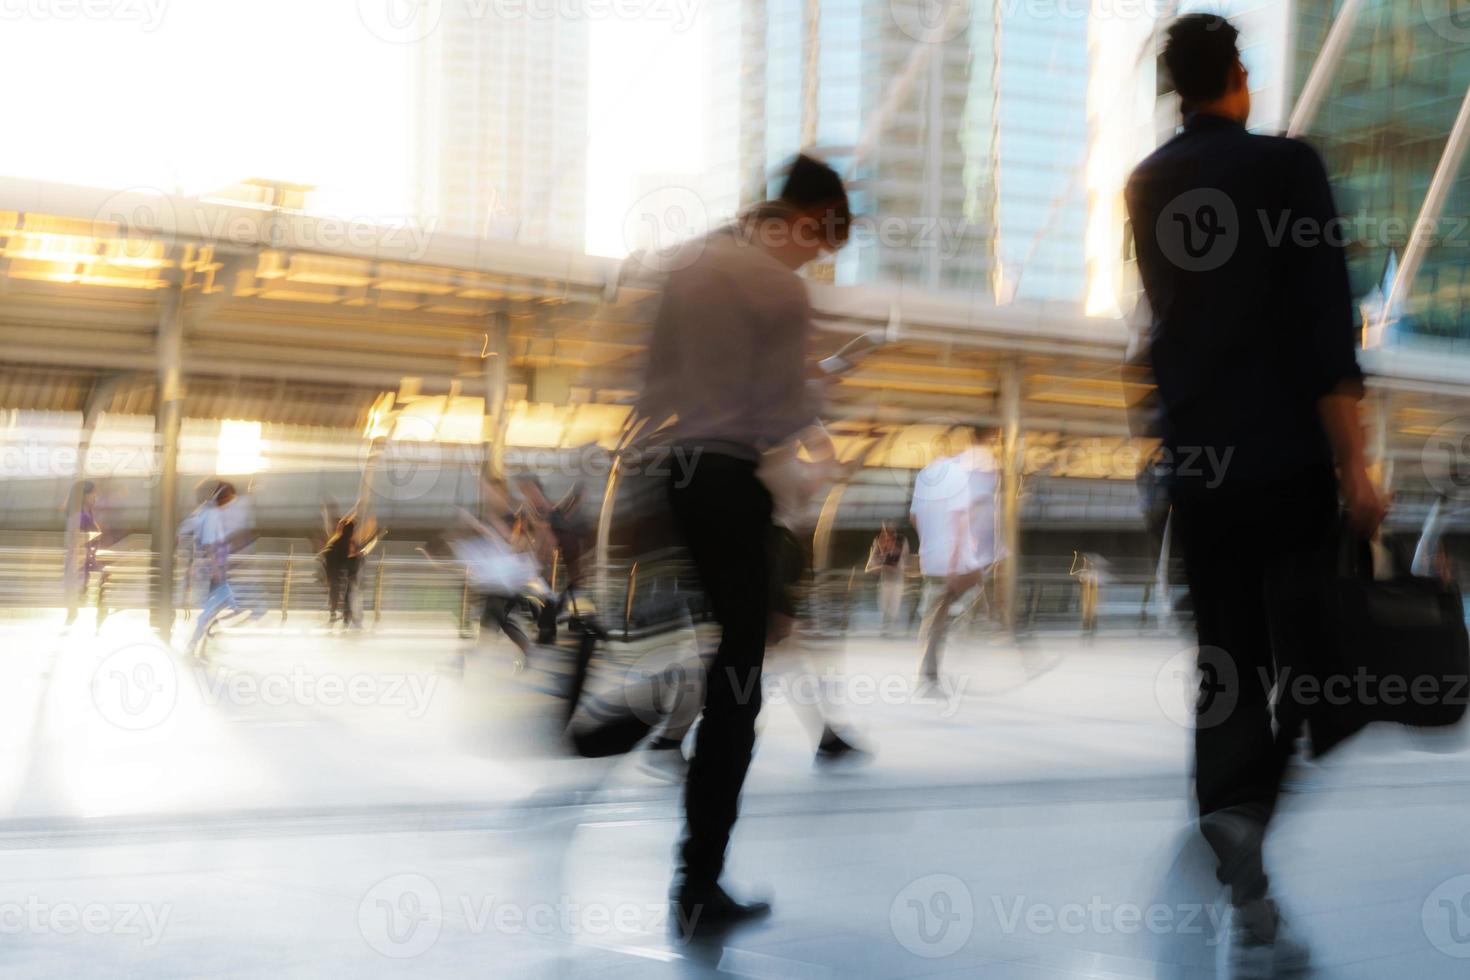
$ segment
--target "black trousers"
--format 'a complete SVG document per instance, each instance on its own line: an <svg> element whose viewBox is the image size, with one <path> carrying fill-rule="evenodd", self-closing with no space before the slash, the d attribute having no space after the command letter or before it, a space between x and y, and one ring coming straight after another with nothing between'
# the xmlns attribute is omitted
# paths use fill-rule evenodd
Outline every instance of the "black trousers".
<svg viewBox="0 0 1470 980"><path fill-rule="evenodd" d="M487 594L482 597L482 608L480 624L483 632L497 627L524 654L528 654L530 649L530 641L513 618L513 613L518 601L516 598Z"/></svg>
<svg viewBox="0 0 1470 980"><path fill-rule="evenodd" d="M340 610L344 625L353 625L354 619L353 603L358 577L358 569L355 563L350 560L345 563L328 562L324 565L329 591L329 614L335 616Z"/></svg>
<svg viewBox="0 0 1470 980"><path fill-rule="evenodd" d="M739 796L753 752L756 720L761 704L761 680L769 607L771 496L756 475L755 463L703 452L683 487L678 476L669 483L669 500L679 530L691 554L722 635L718 650L708 669L702 722L699 728L685 788L686 827L681 849L681 879L695 888L715 883L723 870L729 836L738 814Z"/></svg>
<svg viewBox="0 0 1470 980"><path fill-rule="evenodd" d="M1269 696L1281 668L1320 662L1321 650L1307 648L1324 641L1327 624L1319 621L1320 607L1286 598L1310 593L1302 579L1331 574L1338 506L1335 476L1330 468L1320 465L1278 482L1246 488L1177 488L1171 493L1200 645L1201 691L1196 707L1195 784L1200 816L1233 807L1246 807L1266 822L1274 809L1282 778L1303 723L1301 710L1286 699L1273 707Z"/></svg>

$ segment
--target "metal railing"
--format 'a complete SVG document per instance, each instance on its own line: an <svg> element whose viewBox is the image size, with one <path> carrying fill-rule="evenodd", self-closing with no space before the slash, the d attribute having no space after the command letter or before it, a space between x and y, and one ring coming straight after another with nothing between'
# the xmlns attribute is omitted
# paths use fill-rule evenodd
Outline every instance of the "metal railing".
<svg viewBox="0 0 1470 980"><path fill-rule="evenodd" d="M418 557L391 557L382 553L365 560L357 581L363 614L378 622L385 612L443 613L462 623L468 619L469 578L462 563L450 561L431 562ZM327 610L329 592L314 551L305 542L290 544L285 553L243 553L230 558L230 581L237 594L276 612L283 624L292 613ZM64 608L69 601L63 548L49 546L0 546L0 608ZM99 552L100 567L88 574L87 590L81 604L113 610L148 609L154 580L153 556L145 550L112 550ZM175 563L174 603L186 616L201 605L208 588L201 571L182 548Z"/></svg>
<svg viewBox="0 0 1470 980"><path fill-rule="evenodd" d="M599 610L599 616L617 639L632 640L657 633L689 617L704 619L704 604L696 573L678 548L608 562L606 596L580 595L579 602ZM473 632L478 597L463 563L379 553L366 559L357 582L365 625L377 625L386 613L442 614L467 634ZM268 608L282 625L294 614L322 612L328 608L328 588L315 554L306 542L290 542L285 552L245 553L231 558L231 584L242 599ZM68 600L63 549L54 545L0 546L0 608L65 608ZM1020 619L1025 629L1072 628L1083 622L1083 587L1077 576L1053 569L1022 567L1018 582ZM822 570L813 576L809 597L813 611L828 629L864 628L877 611L877 579L857 567ZM154 572L151 554L144 550L101 551L101 568L91 571L83 604L113 611L148 609ZM1142 567L1111 568L1100 590L1097 617L1108 625L1160 626L1154 574ZM208 585L182 549L176 564L175 605L186 618L202 604ZM910 612L922 603L922 579L912 577L905 588L905 609L914 622L923 614ZM1177 585L1171 589L1171 599L1184 590Z"/></svg>

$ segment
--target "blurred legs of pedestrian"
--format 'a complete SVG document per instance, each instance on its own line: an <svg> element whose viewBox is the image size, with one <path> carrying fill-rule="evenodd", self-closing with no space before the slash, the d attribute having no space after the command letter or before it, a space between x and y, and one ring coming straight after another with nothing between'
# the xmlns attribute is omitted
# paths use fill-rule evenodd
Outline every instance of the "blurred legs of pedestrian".
<svg viewBox="0 0 1470 980"><path fill-rule="evenodd" d="M1279 702L1273 715L1269 696L1279 670L1316 661L1311 645L1322 641L1327 629L1315 608L1286 608L1272 600L1282 589L1270 584L1276 576L1329 576L1338 499L1333 472L1323 467L1266 487L1213 493L1203 490L1175 494L1175 511L1199 638L1201 679L1196 726L1195 781L1201 832L1216 854L1218 879L1228 890L1237 921L1272 943L1279 922L1261 852L1285 771L1303 723L1298 709L1288 701ZM1275 941L1277 966L1294 954Z"/></svg>
<svg viewBox="0 0 1470 980"><path fill-rule="evenodd" d="M871 753L853 744L848 718L838 708L839 699L832 696L832 687L837 681L837 638L813 636L799 628L780 645L779 663L788 689L787 697L802 724L815 744L815 762L822 767L837 762L864 762L871 759Z"/></svg>
<svg viewBox="0 0 1470 980"><path fill-rule="evenodd" d="M775 655L770 665L778 669L787 688L787 698L816 746L816 762L822 765L844 759L859 760L871 757L838 733L847 728L838 717L831 691L848 627L846 591L834 615L827 596L816 594L809 548L786 526L772 525L770 552L772 557L771 608L782 627L773 629L768 656Z"/></svg>
<svg viewBox="0 0 1470 980"><path fill-rule="evenodd" d="M699 915L709 922L753 917L769 910L764 905L739 906L720 886L730 833L738 815L740 793L753 753L756 720L761 704L761 681L769 608L769 575L768 537L772 514L772 497L756 475L756 463L705 451L691 474L668 485L671 509L722 631L719 645L706 677L703 719L698 730L684 793L686 823L672 895L679 915Z"/></svg>
<svg viewBox="0 0 1470 980"><path fill-rule="evenodd" d="M891 636L900 626L904 589L904 577L902 572L892 573L886 571L879 574L879 605L881 616L881 635L885 637Z"/></svg>
<svg viewBox="0 0 1470 980"><path fill-rule="evenodd" d="M938 684L941 657L951 624L950 608L971 590L981 585L981 573L973 572L947 579L936 577L926 577L924 606L926 610L920 632L923 651L919 668L920 683L926 687Z"/></svg>
<svg viewBox="0 0 1470 980"><path fill-rule="evenodd" d="M683 752L683 744L699 717L704 701L705 677L715 652L712 648L701 652L696 639L670 666L662 677L661 688L663 719L645 745L641 766L645 772L658 778L678 782L687 778L688 764Z"/></svg>
<svg viewBox="0 0 1470 980"><path fill-rule="evenodd" d="M266 611L263 603L255 602L248 605L242 603L230 583L225 581L212 585L207 595L189 644L189 650L195 656L202 656L208 632L224 615L247 612L251 620L263 617Z"/></svg>
<svg viewBox="0 0 1470 980"><path fill-rule="evenodd" d="M345 566L328 566L326 570L329 592L329 626L340 618L345 628L360 624L354 624L354 612L353 605L355 597L356 576L352 570Z"/></svg>
<svg viewBox="0 0 1470 980"><path fill-rule="evenodd" d="M767 651L771 667L784 674L794 712L811 737L817 764L871 760L871 753L854 745L849 737L844 737L850 726L837 708L829 688L834 679L832 639L807 636L799 627L792 635ZM686 765L681 746L699 717L703 702L703 682L708 666L695 658L676 664L664 678L664 718L645 746L644 771L659 778L670 779L683 776Z"/></svg>
<svg viewBox="0 0 1470 980"><path fill-rule="evenodd" d="M528 664L531 650L531 642L525 633L515 621L512 614L518 601L515 597L485 595L482 600L480 643L483 644L494 631L498 630L516 647L517 653L513 662L513 670L520 671Z"/></svg>
<svg viewBox="0 0 1470 980"><path fill-rule="evenodd" d="M1097 619L1100 600L1100 585L1095 576L1085 574L1078 579L1081 591L1080 597L1082 628L1085 635L1090 639L1095 637L1097 629Z"/></svg>

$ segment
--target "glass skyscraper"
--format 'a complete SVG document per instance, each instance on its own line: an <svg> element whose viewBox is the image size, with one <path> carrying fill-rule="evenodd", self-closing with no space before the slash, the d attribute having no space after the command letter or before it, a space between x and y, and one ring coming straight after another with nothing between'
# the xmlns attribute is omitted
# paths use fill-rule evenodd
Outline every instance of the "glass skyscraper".
<svg viewBox="0 0 1470 980"><path fill-rule="evenodd" d="M412 66L416 105L411 142L411 175L416 212L440 231L581 250L585 244L588 123L588 25L585 20L523 16L500 17L473 4L449 3L424 6L436 19L434 28L412 47Z"/></svg>
<svg viewBox="0 0 1470 980"><path fill-rule="evenodd" d="M1425 198L1470 82L1470 19L1454 16L1455 4L1410 3L1399 0L1366 0L1307 137L1321 150L1334 185L1338 208L1349 220L1354 239L1349 252L1353 288L1370 316L1383 302ZM1470 161L1460 161L1433 238L1384 342L1449 345L1470 354L1470 231ZM1330 27L1343 7L1341 0L1295 0L1295 90L1299 94Z"/></svg>
<svg viewBox="0 0 1470 980"><path fill-rule="evenodd" d="M864 223L830 271L836 281L902 283L922 288L1081 303L1085 289L1084 244L1087 198L1083 172L1087 149L1088 22L1086 16L1033 16L1028 5L959 1L937 39L923 41L924 28L945 21L947 3L920 0L725 0L714 42L716 74L736 72L742 97L711 106L714 113L740 113L738 125L711 125L719 143L709 157L739 171L716 179L715 186L738 188L740 204L774 192L767 180L798 150L813 150L852 179L854 204ZM888 104L876 139L870 128L896 84L904 96ZM910 59L926 44L927 61L915 68Z"/></svg>

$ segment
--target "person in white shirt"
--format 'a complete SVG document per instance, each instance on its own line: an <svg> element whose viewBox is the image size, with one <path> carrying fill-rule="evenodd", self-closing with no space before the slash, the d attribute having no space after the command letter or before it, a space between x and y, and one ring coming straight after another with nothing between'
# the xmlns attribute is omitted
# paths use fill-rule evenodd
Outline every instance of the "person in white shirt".
<svg viewBox="0 0 1470 980"><path fill-rule="evenodd" d="M735 224L688 245L672 256L651 338L644 392L638 407L657 437L671 443L693 466L668 481L670 507L721 629L721 642L707 673L703 714L685 787L686 824L672 897L676 919L691 931L715 929L768 913L768 904L736 902L719 884L744 779L753 752L770 607L772 496L755 472L762 456L816 420L819 401L807 380L821 372L807 360L812 327L805 284L795 270L846 242L852 216L839 174L817 160L800 155L791 163L779 198L754 209Z"/></svg>
<svg viewBox="0 0 1470 980"><path fill-rule="evenodd" d="M994 429L975 428L973 445L954 455L941 456L920 471L915 481L911 520L918 533L921 572L926 578L924 623L922 633L923 653L918 674L925 685L938 684L939 664L949 625L950 606L971 590L984 587L987 572L1003 555L997 547L996 529L998 465L990 446L994 439Z"/></svg>

